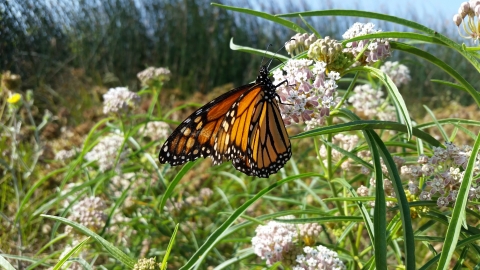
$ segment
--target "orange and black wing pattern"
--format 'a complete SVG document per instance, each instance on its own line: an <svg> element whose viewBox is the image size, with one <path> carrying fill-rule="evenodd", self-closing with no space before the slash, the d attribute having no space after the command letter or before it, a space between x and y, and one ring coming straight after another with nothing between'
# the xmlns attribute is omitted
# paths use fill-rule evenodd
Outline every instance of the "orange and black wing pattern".
<svg viewBox="0 0 480 270"><path fill-rule="evenodd" d="M165 142L160 150L159 159L162 164L168 163L174 166L181 165L189 161L193 161L200 157L212 156L214 152L214 147L215 139L228 111L230 110L234 102L244 93L251 88L253 84L249 84L233 89L211 101L193 113L182 122L173 132ZM217 161L213 160L216 164L222 162L222 160Z"/></svg>
<svg viewBox="0 0 480 270"><path fill-rule="evenodd" d="M281 116L277 101L276 88L268 77L269 73L266 65L262 67L255 83L246 85L232 90L215 99L192 114L174 131L161 148L159 159L161 163L169 163L173 165L180 165L188 161L203 157L211 156L215 165L230 159L235 168L248 175L266 178L275 173L291 158L291 146L285 126Z"/></svg>

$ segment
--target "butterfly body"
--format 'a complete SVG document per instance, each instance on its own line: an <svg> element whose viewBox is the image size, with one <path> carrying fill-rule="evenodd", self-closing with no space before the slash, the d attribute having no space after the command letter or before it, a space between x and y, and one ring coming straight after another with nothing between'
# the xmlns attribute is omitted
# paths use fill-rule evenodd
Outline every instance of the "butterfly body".
<svg viewBox="0 0 480 270"><path fill-rule="evenodd" d="M230 159L235 168L246 174L267 178L284 166L291 156L291 145L280 112L277 99L276 88L268 76L269 72L267 66L262 66L255 82L231 90L208 103L193 113L176 128L161 148L159 156L160 163L168 163L174 166L179 165L198 158L210 156L215 164L219 164Z"/></svg>

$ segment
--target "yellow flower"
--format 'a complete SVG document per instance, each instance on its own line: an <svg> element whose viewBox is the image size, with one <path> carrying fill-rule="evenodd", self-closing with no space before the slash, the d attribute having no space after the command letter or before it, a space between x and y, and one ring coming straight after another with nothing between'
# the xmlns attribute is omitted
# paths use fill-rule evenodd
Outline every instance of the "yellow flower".
<svg viewBox="0 0 480 270"><path fill-rule="evenodd" d="M19 102L21 99L21 95L17 93L16 93L12 95L7 99L7 102L11 104L15 104Z"/></svg>

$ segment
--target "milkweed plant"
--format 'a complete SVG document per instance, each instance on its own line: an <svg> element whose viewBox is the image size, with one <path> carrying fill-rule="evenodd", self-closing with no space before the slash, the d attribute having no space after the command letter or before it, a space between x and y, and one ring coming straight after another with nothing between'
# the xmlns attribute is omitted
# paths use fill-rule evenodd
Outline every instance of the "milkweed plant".
<svg viewBox="0 0 480 270"><path fill-rule="evenodd" d="M435 82L469 94L476 106L480 106L480 93L460 73L416 43L445 47L472 68L480 71L477 48L457 43L443 35L418 23L389 15L355 10L326 10L274 15L237 7L212 4L216 7L260 17L281 25L292 32L292 38L285 41L286 56L231 43L231 48L281 60L281 64L271 68L272 81L276 85L281 114L292 141L292 159L276 174L267 179L249 177L237 171L228 163L213 167L208 159L201 159L179 168L158 164L158 149L193 104L172 107L173 99L161 91L171 74L168 68L150 67L137 74L142 87L137 93L122 86L109 89L103 96L103 106L98 113L100 117L80 134L77 129L54 127L63 117L46 111L36 111L32 92L20 92L22 77L5 71L2 76L2 116L1 199L0 265L8 270L41 267L51 269L131 268L136 269L371 269L478 269L480 265L480 164L478 130L479 120L457 118L437 119L432 111L426 108L431 120L418 123L411 116L400 90L409 93L422 85L413 85L409 68L413 63L394 60L391 56L399 52L427 61L450 76L452 80ZM406 31L383 32L372 23L355 23L335 37L324 36L303 18L322 16L351 16L394 23ZM463 2L453 20L463 38L472 39L475 47L479 37L480 1ZM40 249L32 249L34 242L42 244Z"/></svg>

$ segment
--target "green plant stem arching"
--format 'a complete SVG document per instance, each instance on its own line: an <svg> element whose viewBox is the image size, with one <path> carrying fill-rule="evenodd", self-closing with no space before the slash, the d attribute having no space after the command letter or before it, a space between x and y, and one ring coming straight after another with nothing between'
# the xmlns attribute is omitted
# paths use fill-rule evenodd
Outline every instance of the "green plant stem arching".
<svg viewBox="0 0 480 270"><path fill-rule="evenodd" d="M326 10L322 11L317 11L299 12L293 13L276 15L279 17L296 17L299 15L306 17L307 16L347 16L360 17L383 20L395 23L406 26L411 28L425 33L437 39L458 52L463 56L480 72L480 64L476 58L476 54L466 50L462 45L458 44L445 36L439 33L434 30L415 22L394 16L378 13L365 11L353 10Z"/></svg>

